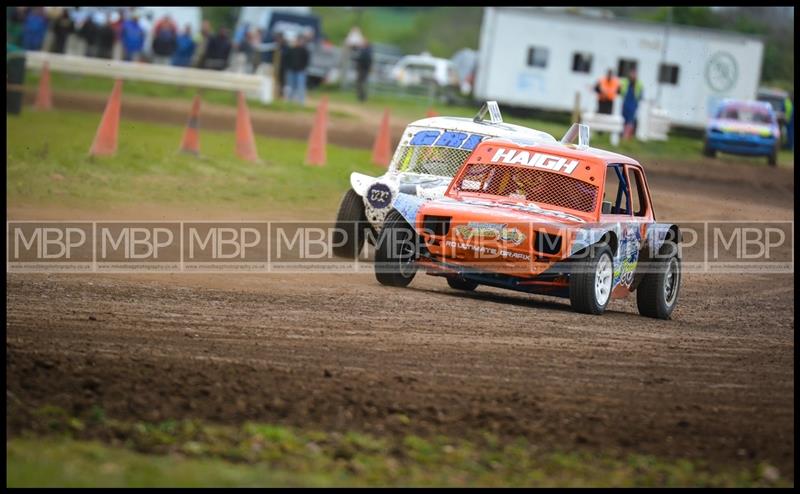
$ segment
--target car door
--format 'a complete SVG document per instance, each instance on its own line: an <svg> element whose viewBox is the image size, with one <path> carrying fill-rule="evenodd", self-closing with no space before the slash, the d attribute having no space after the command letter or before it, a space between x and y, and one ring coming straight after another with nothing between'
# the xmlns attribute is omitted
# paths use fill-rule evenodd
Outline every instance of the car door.
<svg viewBox="0 0 800 494"><path fill-rule="evenodd" d="M644 236L643 228L646 223L646 216L636 216L635 213L646 215L651 209L648 197L644 203L647 207L643 207L643 175L639 169L639 176L636 170L630 171L631 165L616 163L607 165L605 186L601 209L601 222L616 233L618 246L613 259L614 269L614 288L621 286L630 287L633 281L633 276ZM636 182L633 187L636 197L631 193L631 176Z"/></svg>

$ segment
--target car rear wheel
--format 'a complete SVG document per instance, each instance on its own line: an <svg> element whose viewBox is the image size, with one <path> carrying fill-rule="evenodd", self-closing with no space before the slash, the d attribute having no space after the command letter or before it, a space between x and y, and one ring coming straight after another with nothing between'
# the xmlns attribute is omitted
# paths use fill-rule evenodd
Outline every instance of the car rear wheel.
<svg viewBox="0 0 800 494"><path fill-rule="evenodd" d="M447 276L447 282L450 287L454 289L466 291L474 291L477 287L480 284L474 281L465 279L458 276Z"/></svg>
<svg viewBox="0 0 800 494"><path fill-rule="evenodd" d="M569 292L571 305L574 310L578 312L598 315L603 313L610 302L613 279L613 265L611 249L606 244L599 244L589 248L582 259L577 259L574 263L569 282Z"/></svg>
<svg viewBox="0 0 800 494"><path fill-rule="evenodd" d="M375 275L378 282L384 285L400 287L406 287L413 279L417 270L417 260L419 252L419 242L417 234L401 214L396 211L391 211L386 218L377 243L375 257Z"/></svg>
<svg viewBox="0 0 800 494"><path fill-rule="evenodd" d="M357 258L363 247L366 235L370 227L366 218L363 198L350 188L345 194L342 200L337 214L336 231L333 236L334 243L333 252L336 256L351 259Z"/></svg>
<svg viewBox="0 0 800 494"><path fill-rule="evenodd" d="M779 149L778 145L777 144L775 148L772 153L772 154L768 155L768 162L769 166L776 167L777 165L777 160Z"/></svg>
<svg viewBox="0 0 800 494"><path fill-rule="evenodd" d="M661 319L669 319L677 301L680 288L681 276L681 266L680 259L676 253L668 257L662 258L653 261L652 272L646 273L637 289L637 304L639 312L643 316Z"/></svg>

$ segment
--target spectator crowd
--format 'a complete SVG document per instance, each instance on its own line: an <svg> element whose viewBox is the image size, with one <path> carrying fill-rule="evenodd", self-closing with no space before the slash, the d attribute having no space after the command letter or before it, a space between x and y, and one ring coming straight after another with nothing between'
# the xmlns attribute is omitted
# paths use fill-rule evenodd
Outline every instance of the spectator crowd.
<svg viewBox="0 0 800 494"><path fill-rule="evenodd" d="M232 40L227 28L219 27L215 32L208 21L203 22L199 31L194 33L190 23L180 27L168 14L156 20L152 13L135 8L65 7L7 7L7 43L32 51L42 51L91 57L221 70L228 69L236 53L245 53L245 65L239 69L244 72L254 72L256 59L250 55L253 45L260 42L261 31L256 29L245 32L238 40Z"/></svg>
<svg viewBox="0 0 800 494"><path fill-rule="evenodd" d="M304 105L308 84L308 71L312 56L312 46L315 42L315 32L312 28L296 31L277 31L269 42L265 42L265 32L246 23L238 27L232 36L227 27L221 26L214 30L209 21L202 21L198 33L189 23L180 27L169 14L156 19L152 11L138 7L7 7L7 44L30 51L42 51L98 58L246 73L255 73L261 63L274 64L278 69L278 97ZM358 99L365 102L367 81L372 63L372 47L361 34L358 28L354 28L348 38L349 57L357 73L356 82Z"/></svg>

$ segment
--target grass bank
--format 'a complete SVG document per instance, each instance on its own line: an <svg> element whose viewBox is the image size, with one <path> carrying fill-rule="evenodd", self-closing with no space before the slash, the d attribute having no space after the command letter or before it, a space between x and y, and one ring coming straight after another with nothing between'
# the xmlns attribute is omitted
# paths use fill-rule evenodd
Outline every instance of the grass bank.
<svg viewBox="0 0 800 494"><path fill-rule="evenodd" d="M200 140L202 158L177 153L183 131L181 127L121 120L118 151L115 157L89 158L88 152L100 118L98 114L66 111L36 112L26 109L21 116L7 116L7 204L15 204L76 206L131 205L146 203L184 206L221 206L244 211L278 207L284 210L295 208L336 207L341 195L348 187L350 171L379 174L382 168L370 165L370 151L328 145L328 166L317 167L305 165L306 142L259 137L255 140L263 164L253 164L235 158L233 133L202 130Z"/></svg>
<svg viewBox="0 0 800 494"><path fill-rule="evenodd" d="M703 140L673 133L667 142L652 141L648 142L631 141L621 143L619 147L610 147L609 135L595 133L592 137L592 145L631 156L646 165L648 161L659 160L679 161L700 164L707 159L702 156ZM309 96L317 98L327 94L331 101L370 110L378 114L389 108L393 116L408 120L423 119L431 105L425 98L403 96L395 94L372 94L365 103L357 101L355 90L342 91L337 88L325 87L310 91ZM125 93L156 98L179 99L188 100L194 97L197 91L193 88L138 81L125 81ZM53 73L51 77L52 88L62 90L110 93L114 81L107 78ZM507 114L503 118L509 122L547 132L560 139L569 126L563 122L534 118L513 117ZM284 112L314 112L315 108L311 105L303 107L283 101L277 101L268 105L252 102L251 107L269 111ZM475 105L432 105L438 114L451 116L473 117L479 108ZM235 93L219 90L203 90L204 101L231 106L236 104ZM746 157L721 154L715 159L722 163L746 163L755 166L767 167L766 157ZM780 167L794 167L794 153L782 149L778 159ZM340 107L328 110L332 116L344 118L358 118ZM39 72L29 71L26 75L26 85L32 88L38 84Z"/></svg>
<svg viewBox="0 0 800 494"><path fill-rule="evenodd" d="M775 476L774 468L765 463L747 468L713 468L701 462L640 455L605 454L582 451L544 451L523 438L504 440L486 432L469 439L440 436L423 438L415 435L380 437L352 431L324 432L250 422L237 426L223 426L191 420L166 421L157 423L117 421L106 417L98 407L79 419L56 407L43 407L33 412L28 431L7 441L7 486L12 487L54 486L86 487L107 486L509 486L772 486L792 484Z"/></svg>

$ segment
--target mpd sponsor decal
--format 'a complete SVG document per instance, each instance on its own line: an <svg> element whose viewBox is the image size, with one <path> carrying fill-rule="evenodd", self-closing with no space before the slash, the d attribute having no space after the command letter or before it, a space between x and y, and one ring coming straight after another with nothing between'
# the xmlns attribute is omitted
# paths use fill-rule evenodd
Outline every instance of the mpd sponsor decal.
<svg viewBox="0 0 800 494"><path fill-rule="evenodd" d="M488 240L498 240L516 245L520 245L525 239L526 235L516 228L508 228L507 224L470 222L466 225L461 225L455 228L456 233L465 240L469 240L474 237L479 239Z"/></svg>
<svg viewBox="0 0 800 494"><path fill-rule="evenodd" d="M534 152L532 154L528 151L520 151L512 149L499 148L490 161L494 163L520 164L555 171L559 171L571 175L580 163L578 160L569 160L563 157Z"/></svg>

